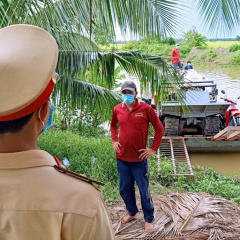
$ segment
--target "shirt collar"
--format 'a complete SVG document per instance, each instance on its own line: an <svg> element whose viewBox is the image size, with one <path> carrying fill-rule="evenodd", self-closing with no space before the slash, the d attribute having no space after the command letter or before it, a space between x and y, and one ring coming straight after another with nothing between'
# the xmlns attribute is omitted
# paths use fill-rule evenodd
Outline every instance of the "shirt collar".
<svg viewBox="0 0 240 240"><path fill-rule="evenodd" d="M16 169L27 168L43 166L54 166L56 163L54 158L48 153L42 150L35 149L37 150L31 150L19 152L9 153L0 153L0 169Z"/></svg>

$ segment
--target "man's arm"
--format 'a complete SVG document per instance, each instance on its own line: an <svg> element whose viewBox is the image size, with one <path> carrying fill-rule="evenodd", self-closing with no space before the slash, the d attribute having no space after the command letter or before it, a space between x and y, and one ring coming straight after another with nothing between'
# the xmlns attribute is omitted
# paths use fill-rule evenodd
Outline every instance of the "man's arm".
<svg viewBox="0 0 240 240"><path fill-rule="evenodd" d="M158 147L159 148L162 138L162 137L164 133L164 128L160 120L153 109L150 109L149 115L149 119L155 131L155 133L153 141L151 148L152 150L157 151Z"/></svg>
<svg viewBox="0 0 240 240"><path fill-rule="evenodd" d="M113 144L113 148L115 152L120 152L120 149L121 145L118 140L118 122L117 115L115 111L115 109L113 109L112 113L112 117L110 126L111 136Z"/></svg>
<svg viewBox="0 0 240 240"><path fill-rule="evenodd" d="M171 53L171 61L173 61L174 55L175 50L173 49Z"/></svg>
<svg viewBox="0 0 240 240"><path fill-rule="evenodd" d="M113 142L119 141L118 140L118 122L117 115L115 111L115 109L113 109L112 114L112 116L110 126L111 137Z"/></svg>

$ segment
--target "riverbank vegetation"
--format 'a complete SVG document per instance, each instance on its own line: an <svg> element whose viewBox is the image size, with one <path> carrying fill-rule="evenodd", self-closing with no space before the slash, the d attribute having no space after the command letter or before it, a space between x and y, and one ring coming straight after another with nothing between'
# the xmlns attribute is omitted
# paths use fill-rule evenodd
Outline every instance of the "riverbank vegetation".
<svg viewBox="0 0 240 240"><path fill-rule="evenodd" d="M84 174L89 177L94 178L105 183L105 186L101 187L105 201L109 204L115 203L121 199L118 192L118 178L115 155L114 150L113 152L110 136L106 136L103 134L91 137L80 136L80 135L71 131L53 130L48 131L40 136L38 144L40 149L43 149L62 160L67 157L70 163L70 169L79 173ZM239 180L240 174L235 177L217 173L217 172L210 168L202 168L196 165L194 169L195 177L195 182L183 176L177 177L173 175L173 168L170 161L163 157L160 170L158 169L156 155L149 159L150 170L151 190L154 194L163 194L170 190L176 190L184 192L203 192L218 196L240 203L240 187Z"/></svg>
<svg viewBox="0 0 240 240"><path fill-rule="evenodd" d="M240 64L240 41L210 41L204 36L197 32L195 28L193 28L185 33L183 37L180 41L170 37L162 39L160 38L153 38L147 37L142 39L138 41L131 41L124 43L113 45L111 47L111 51L138 51L142 53L147 53L159 55L169 64L171 64L171 52L177 42L180 43L180 53L181 62L185 65L189 59L194 66L208 66L224 68L239 68Z"/></svg>
<svg viewBox="0 0 240 240"><path fill-rule="evenodd" d="M188 60L192 61L193 65L198 66L213 66L223 68L229 68L233 67L235 68L239 68L240 62L240 41L218 42L208 42L204 45L196 46L191 46L188 41L180 41L181 60L184 65ZM167 44L158 40L145 39L138 41L134 41L128 42L119 46L116 45L115 47L122 51L132 51L137 50L141 52L147 52L153 54L157 54L163 57L165 61L171 64L171 50L175 47L175 43L173 44Z"/></svg>

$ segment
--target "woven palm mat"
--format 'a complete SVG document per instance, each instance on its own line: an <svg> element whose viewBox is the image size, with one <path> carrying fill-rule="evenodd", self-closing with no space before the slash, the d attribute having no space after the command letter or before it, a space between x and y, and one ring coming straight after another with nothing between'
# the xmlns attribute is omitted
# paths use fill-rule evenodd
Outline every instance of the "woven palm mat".
<svg viewBox="0 0 240 240"><path fill-rule="evenodd" d="M137 221L136 219L126 224L121 224L120 220L116 221L118 219L125 214L126 214L124 206L112 206L110 210L113 223L113 226L117 240L125 240L130 239L135 240L139 239L146 240L161 240L159 239L170 240L222 240L226 239L231 240L235 240L240 239L240 205L234 203L219 197L217 197L202 193L203 194L187 193L172 192L164 195L158 195L153 198L155 209L154 232L150 233L146 233L143 228L144 224L143 215L141 211L139 212ZM115 223L113 220L113 215L115 215ZM138 201L138 207L140 204Z"/></svg>

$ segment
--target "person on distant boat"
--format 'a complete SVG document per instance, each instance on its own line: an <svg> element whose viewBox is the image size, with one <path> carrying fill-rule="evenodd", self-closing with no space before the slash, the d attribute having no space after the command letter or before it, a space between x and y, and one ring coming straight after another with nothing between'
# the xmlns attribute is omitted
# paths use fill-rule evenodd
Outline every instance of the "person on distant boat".
<svg viewBox="0 0 240 240"><path fill-rule="evenodd" d="M178 66L181 70L183 67L183 65L180 60L180 52L179 48L180 48L179 44L177 43L174 49L173 49L171 54L172 64L174 68L178 68Z"/></svg>
<svg viewBox="0 0 240 240"><path fill-rule="evenodd" d="M192 64L191 66L191 61L187 61L187 64L184 68L184 70L194 69L193 68Z"/></svg>

